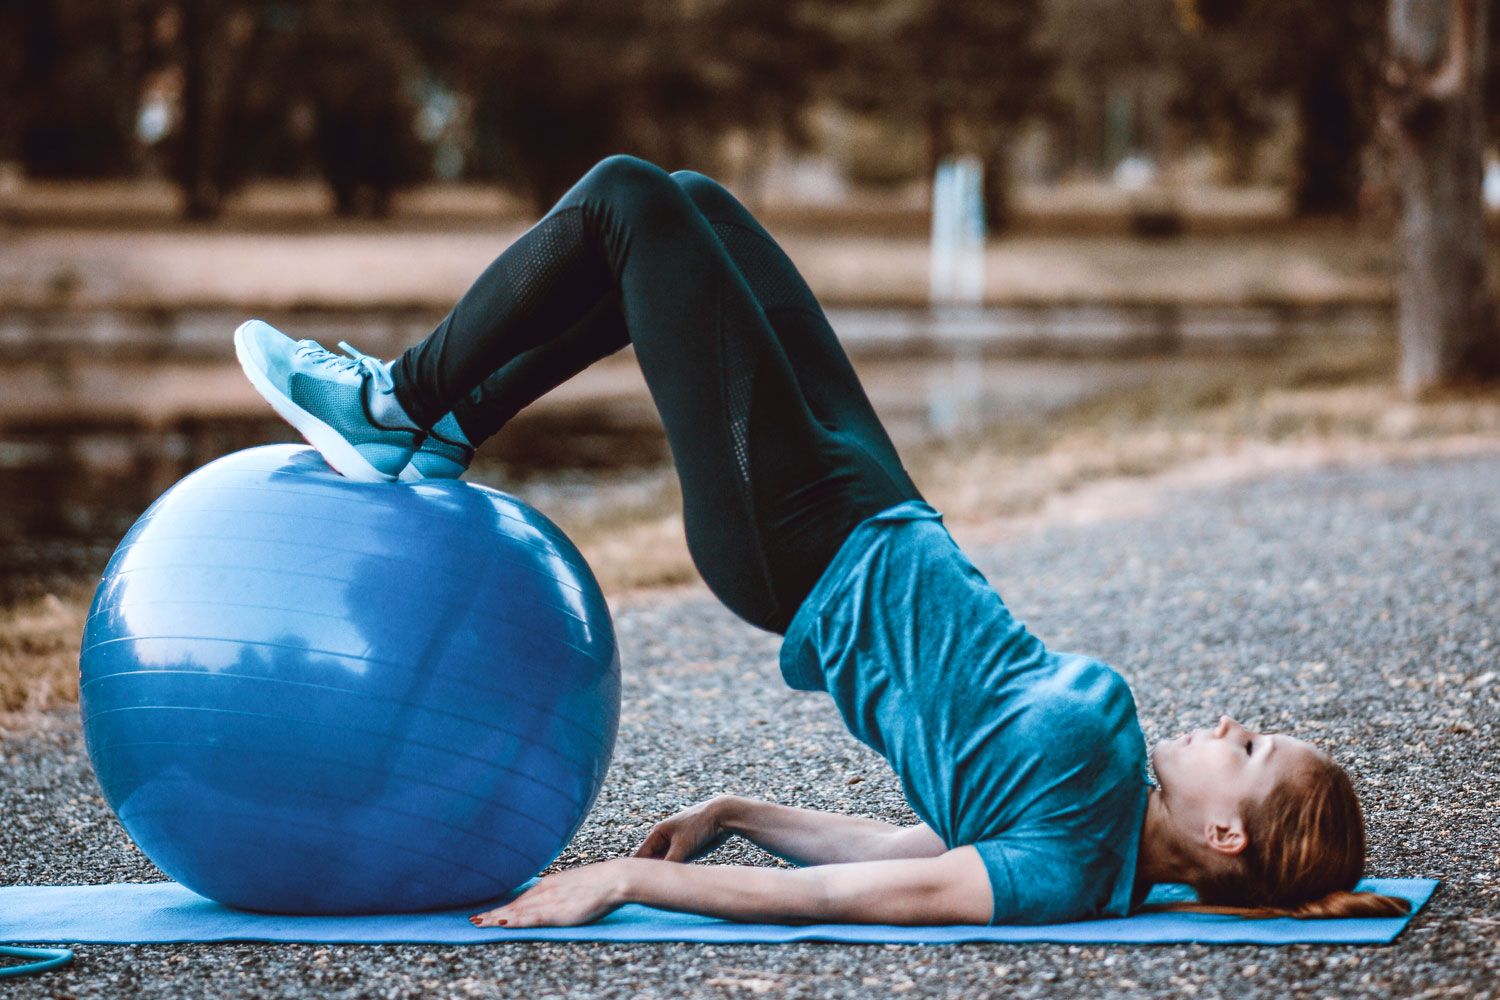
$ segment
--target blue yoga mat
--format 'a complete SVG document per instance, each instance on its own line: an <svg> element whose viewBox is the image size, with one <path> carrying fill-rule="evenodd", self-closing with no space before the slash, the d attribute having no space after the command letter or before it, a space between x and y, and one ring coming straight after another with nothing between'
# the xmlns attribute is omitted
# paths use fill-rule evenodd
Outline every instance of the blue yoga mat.
<svg viewBox="0 0 1500 1000"><path fill-rule="evenodd" d="M1378 944L1393 941L1411 917L1319 920L1272 919L1256 920L1203 914L1157 913L1045 926L906 926L852 924L788 925L740 923L634 905L624 906L595 923L581 927L518 929L472 927L466 917L488 906L427 913L357 917L289 917L240 912L205 899L173 882L74 886L28 886L0 888L0 941L43 943L99 943L122 944L233 941L324 943L429 943L452 944L543 940L560 941L754 943L805 942L942 944L967 942L1150 943L1240 943L1274 945L1294 943ZM1359 887L1410 899L1413 914L1428 900L1438 882L1430 879L1367 879ZM1153 903L1193 897L1184 886L1158 886L1151 895Z"/></svg>

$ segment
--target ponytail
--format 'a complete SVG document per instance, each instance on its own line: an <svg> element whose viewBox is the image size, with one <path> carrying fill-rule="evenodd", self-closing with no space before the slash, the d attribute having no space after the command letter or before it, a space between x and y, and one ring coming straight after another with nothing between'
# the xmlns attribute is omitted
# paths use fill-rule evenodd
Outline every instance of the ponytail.
<svg viewBox="0 0 1500 1000"><path fill-rule="evenodd" d="M1150 905L1142 909L1149 912L1192 912L1239 916L1254 919L1285 917L1300 919L1326 919L1372 917L1400 917L1410 912L1410 902L1404 898L1374 893L1336 890L1323 896L1291 907L1218 905L1206 903L1185 902Z"/></svg>
<svg viewBox="0 0 1500 1000"><path fill-rule="evenodd" d="M1410 911L1409 901L1397 897L1352 891L1363 873L1366 851L1365 828L1358 798L1348 774L1327 756L1320 754L1306 769L1280 782L1258 803L1247 806L1244 816L1248 843L1232 868L1200 878L1195 885L1200 902L1162 905L1150 909L1239 915L1252 918L1279 917L1310 919L1402 916Z"/></svg>

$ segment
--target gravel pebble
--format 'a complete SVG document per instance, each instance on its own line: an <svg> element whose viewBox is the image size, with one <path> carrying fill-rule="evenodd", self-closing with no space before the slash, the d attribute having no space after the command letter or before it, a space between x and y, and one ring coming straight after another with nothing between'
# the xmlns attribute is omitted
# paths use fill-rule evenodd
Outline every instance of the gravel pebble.
<svg viewBox="0 0 1500 1000"><path fill-rule="evenodd" d="M231 944L80 948L73 967L6 985L7 997L428 997L911 997L1108 995L1278 997L1497 996L1494 970L1500 967L1500 513L1500 456L1302 472L1229 487L1169 493L1155 513L1082 525L1054 525L973 553L1015 610L1054 647L1085 650L1112 660L1132 682L1149 740L1210 723L1224 710L1248 723L1307 736L1349 765L1366 798L1372 874L1441 877L1445 884L1394 947L839 946L522 944L460 947ZM905 822L915 821L885 764L846 733L827 697L789 692L774 666L778 640L737 623L699 588L625 600L616 614L627 676L618 758L595 810L560 865L628 853L657 817L723 790ZM0 884L152 880L162 877L126 838L99 796L71 710L0 746ZM720 853L723 861L774 862L738 841Z"/></svg>

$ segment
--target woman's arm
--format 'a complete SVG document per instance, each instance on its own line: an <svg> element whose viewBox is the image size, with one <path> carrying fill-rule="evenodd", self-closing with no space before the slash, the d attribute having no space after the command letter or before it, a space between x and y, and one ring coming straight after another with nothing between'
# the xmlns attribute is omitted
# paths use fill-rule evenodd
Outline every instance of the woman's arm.
<svg viewBox="0 0 1500 1000"><path fill-rule="evenodd" d="M637 858L619 859L572 869L548 877L510 903L470 919L478 926L565 926L589 922L629 902L741 921L787 923L824 922L923 924L986 924L994 908L987 873L976 849L962 846L936 857L832 864L793 870L746 866L694 866Z"/></svg>
<svg viewBox="0 0 1500 1000"><path fill-rule="evenodd" d="M655 825L636 852L636 857L672 861L690 861L712 852L732 835L741 835L765 850L799 866L808 866L905 858L930 858L943 854L948 848L926 824L904 827L866 818L848 816L784 806L739 796L723 795L689 808Z"/></svg>

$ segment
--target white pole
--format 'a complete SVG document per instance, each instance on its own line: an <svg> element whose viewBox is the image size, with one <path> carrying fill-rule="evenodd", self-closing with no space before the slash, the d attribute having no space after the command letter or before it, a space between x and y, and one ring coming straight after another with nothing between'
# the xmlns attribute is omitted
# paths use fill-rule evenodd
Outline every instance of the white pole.
<svg viewBox="0 0 1500 1000"><path fill-rule="evenodd" d="M930 259L930 300L933 305L982 305L985 286L985 223L982 193L982 167L978 158L972 155L946 159L938 166L933 185Z"/></svg>
<svg viewBox="0 0 1500 1000"><path fill-rule="evenodd" d="M970 155L957 160L958 236L959 257L956 270L954 296L957 301L977 307L983 303L985 288L985 221L982 188L982 165L978 157Z"/></svg>
<svg viewBox="0 0 1500 1000"><path fill-rule="evenodd" d="M942 160L933 179L930 261L930 304L935 311L976 310L982 307L985 290L985 223L982 190L982 163L973 155ZM928 421L939 433L951 434L977 431L982 426L983 382L983 358L978 343L967 340L954 346L952 370L945 374L935 371L929 376Z"/></svg>
<svg viewBox="0 0 1500 1000"><path fill-rule="evenodd" d="M953 208L954 173L952 161L945 159L939 163L934 177L931 204L930 283L930 300L934 305L949 301L953 284L953 276L956 260L956 242L957 228Z"/></svg>

